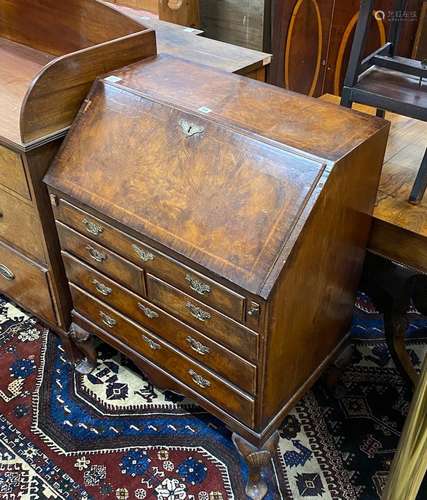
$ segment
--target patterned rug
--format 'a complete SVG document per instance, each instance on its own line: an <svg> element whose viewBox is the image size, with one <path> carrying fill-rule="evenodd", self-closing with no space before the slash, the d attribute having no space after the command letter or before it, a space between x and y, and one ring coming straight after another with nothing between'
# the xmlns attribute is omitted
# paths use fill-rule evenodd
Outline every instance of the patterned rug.
<svg viewBox="0 0 427 500"><path fill-rule="evenodd" d="M247 471L231 443L229 431L216 419L210 416L191 401L167 392L159 391L133 369L131 364L103 344L99 348L99 367L88 377L76 375L67 363L58 339L39 323L0 296L0 499L105 499L206 500L245 499L244 486ZM335 388L330 389L320 380L286 419L282 427L279 447L267 475L270 488L268 499L378 499L384 486L410 400L410 392L394 367L383 338L381 317L374 311L364 296L360 296L353 323L354 359ZM427 321L414 312L411 316L408 346L415 366L419 368L427 349Z"/></svg>

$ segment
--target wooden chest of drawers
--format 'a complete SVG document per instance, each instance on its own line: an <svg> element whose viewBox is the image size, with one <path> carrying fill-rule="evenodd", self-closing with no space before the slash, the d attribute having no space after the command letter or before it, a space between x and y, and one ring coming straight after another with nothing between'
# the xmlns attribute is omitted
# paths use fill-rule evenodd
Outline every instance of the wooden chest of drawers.
<svg viewBox="0 0 427 500"><path fill-rule="evenodd" d="M190 396L229 425L235 433L234 441L250 465L249 496L262 499L266 490L258 472L276 443L278 426L293 404L314 381L345 340L369 231L373 206L388 133L387 122L255 82L169 57L160 56L126 68L96 83L45 180L50 192L74 307L72 333L79 346L91 356L89 336L98 336L132 358L157 384Z"/></svg>
<svg viewBox="0 0 427 500"><path fill-rule="evenodd" d="M48 195L42 179L64 136L95 78L100 73L115 69L156 53L154 32L96 0L70 0L66 2L21 0L0 0L0 250L0 293L4 294L41 319L62 335L68 346L66 336L71 320L71 299L61 259L57 235ZM71 25L77 28L70 30Z"/></svg>

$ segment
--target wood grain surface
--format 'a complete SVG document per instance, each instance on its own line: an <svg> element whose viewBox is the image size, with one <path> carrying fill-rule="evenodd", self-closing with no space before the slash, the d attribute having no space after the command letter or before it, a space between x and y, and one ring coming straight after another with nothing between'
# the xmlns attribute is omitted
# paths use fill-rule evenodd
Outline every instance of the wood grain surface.
<svg viewBox="0 0 427 500"><path fill-rule="evenodd" d="M112 254L133 262L139 252L138 268L146 289L133 294L114 267L94 264L79 247L61 238L65 251L95 268L101 293L87 282L88 275L68 268L68 275L74 295L74 320L80 338L87 332L103 339L131 357L158 382L170 389L176 388L225 421L229 427L255 446L253 460L279 427L280 422L296 400L312 385L346 339L372 219L372 214L389 128L388 122L178 58L161 55L116 72L98 81L68 136L65 145L45 178L55 202L55 216L73 226L83 242L89 239L93 248L104 253L103 264ZM245 383L234 384L237 363L229 373L201 358L176 340L169 344L148 321L165 313L188 327L210 340L256 368L256 393L245 393L253 381L253 371L245 371ZM187 279L181 279L184 267L201 281L195 288L222 287L241 297L243 314L219 296L208 299L189 294ZM135 313L135 294L150 309L142 331ZM167 259L179 263L160 276ZM209 372L225 375L220 384ZM160 268L156 268L157 255L165 256ZM75 280L90 293L76 289ZM177 347L180 357L171 354Z"/></svg>
<svg viewBox="0 0 427 500"><path fill-rule="evenodd" d="M46 320L56 323L56 317L50 292L49 279L49 275L47 269L39 265L33 261L20 254L11 247L0 241L0 290L6 295L12 297L21 306Z"/></svg>
<svg viewBox="0 0 427 500"><path fill-rule="evenodd" d="M256 50L263 50L263 43L264 25L270 21L264 17L266 0L224 0L220 1L200 0L200 13L202 26L207 36L221 41Z"/></svg>
<svg viewBox="0 0 427 500"><path fill-rule="evenodd" d="M44 138L70 126L80 106L96 77L107 70L112 70L156 54L155 32L150 29L133 34L87 49L58 58L39 75L28 90L22 110L20 119L21 137L24 144Z"/></svg>
<svg viewBox="0 0 427 500"><path fill-rule="evenodd" d="M243 128L270 139L304 151L315 156L335 161L362 143L366 137L385 126L382 120L373 120L368 116L339 107L298 94L283 91L273 86L241 77L237 78L221 71L163 54L154 59L112 73L123 80L120 85L139 90L156 99L166 100L172 104L185 107L194 112L207 108L208 117Z"/></svg>
<svg viewBox="0 0 427 500"><path fill-rule="evenodd" d="M0 146L0 184L4 187L11 189L14 193L18 194L27 200L31 200L31 196L22 159L20 155L4 147Z"/></svg>
<svg viewBox="0 0 427 500"><path fill-rule="evenodd" d="M78 196L88 205L158 242L167 243L170 248L245 289L258 295L280 253L283 243L289 236L304 205L323 172L322 162L311 160L282 150L201 117L191 115L109 85L101 86L90 98L92 105L80 116L79 127L75 127L67 140L72 156L59 157L49 174L49 183L73 196ZM84 189L90 176L98 187L96 195ZM109 180L113 177L119 164L123 175L112 184ZM122 136L121 140L111 148L107 147L110 138ZM188 136L185 131L189 126L201 132ZM93 131L91 135L79 133L87 127ZM233 234L233 243L229 243L227 234ZM146 202L140 204L141 195Z"/></svg>
<svg viewBox="0 0 427 500"><path fill-rule="evenodd" d="M202 34L200 30L187 28L171 23L159 20L147 15L144 11L123 7L116 7L122 12L145 25L156 30L158 53L174 55L196 63L205 64L229 72L247 74L258 69L262 69L270 64L271 60L270 54L220 41L203 36L194 36Z"/></svg>
<svg viewBox="0 0 427 500"><path fill-rule="evenodd" d="M256 394L256 367L219 343L174 317L162 309L141 297L134 294L116 282L70 255L64 253L63 258L66 266L68 279L73 283L87 291L115 309L123 312L126 316L152 331L196 359L207 367L212 369L249 393Z"/></svg>
<svg viewBox="0 0 427 500"><path fill-rule="evenodd" d="M141 31L141 25L135 21L96 0L68 0L64 2L59 2L55 0L0 0L0 36L56 56L60 56Z"/></svg>
<svg viewBox="0 0 427 500"><path fill-rule="evenodd" d="M391 127L374 214L374 223L369 245L370 249L385 256L427 272L427 197L417 206L408 203L408 198L427 145L427 123L391 113L387 113L385 118L391 121ZM375 109L366 106L355 104L354 108L374 115ZM339 97L326 95L321 98L339 104Z"/></svg>
<svg viewBox="0 0 427 500"><path fill-rule="evenodd" d="M272 29L271 50L273 54L270 77L271 83L291 90L316 96L326 93L340 94L348 63L350 52L359 15L360 0L347 0L339 2L332 0L272 0ZM365 50L366 56L384 44L390 27L390 22L396 9L394 0L376 0L375 4ZM421 0L407 0L405 9L407 18L402 22L402 34L397 53L409 58L414 45L418 22L423 23L420 12ZM375 16L375 11L383 11L384 15Z"/></svg>
<svg viewBox="0 0 427 500"><path fill-rule="evenodd" d="M142 355L149 358L161 367L176 374L182 380L206 397L218 403L229 412L235 415L248 425L253 425L254 409L254 402L252 398L243 393L187 357L149 331L139 326L121 314L72 284L71 290L76 311L84 314L88 319L137 351ZM207 381L206 387L202 388L192 379L198 375Z"/></svg>
<svg viewBox="0 0 427 500"><path fill-rule="evenodd" d="M20 116L22 103L34 77L41 71L44 66L54 59L54 57L43 52L0 38L0 78L1 82L0 103L0 136L4 136L12 142L21 143L20 124Z"/></svg>

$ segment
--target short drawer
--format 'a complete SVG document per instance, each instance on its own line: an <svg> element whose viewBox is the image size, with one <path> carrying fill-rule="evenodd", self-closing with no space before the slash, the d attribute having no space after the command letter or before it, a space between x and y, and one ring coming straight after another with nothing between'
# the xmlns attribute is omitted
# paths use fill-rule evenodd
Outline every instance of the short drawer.
<svg viewBox="0 0 427 500"><path fill-rule="evenodd" d="M0 190L0 237L13 245L18 247L41 262L45 262L40 225L36 214L33 208L21 199L1 189Z"/></svg>
<svg viewBox="0 0 427 500"><path fill-rule="evenodd" d="M0 183L30 201L31 197L22 160L20 155L4 147L0 146Z"/></svg>
<svg viewBox="0 0 427 500"><path fill-rule="evenodd" d="M243 315L245 298L237 293L194 271L147 245L131 237L100 220L61 199L55 210L56 217L61 221L144 268L148 272L158 276L196 298L239 321L243 321Z"/></svg>
<svg viewBox="0 0 427 500"><path fill-rule="evenodd" d="M258 335L255 333L204 304L155 277L147 274L146 279L147 295L150 300L160 307L165 309L196 328L212 338L227 346L235 352L250 361L258 362Z"/></svg>
<svg viewBox="0 0 427 500"><path fill-rule="evenodd" d="M50 322L55 323L56 319L49 286L48 277L48 271L3 243L0 243L0 292L8 296L19 304L25 309Z"/></svg>
<svg viewBox="0 0 427 500"><path fill-rule="evenodd" d="M73 230L60 223L57 223L57 228L62 250L77 256L94 267L139 293L144 293L144 279L142 270L130 262Z"/></svg>
<svg viewBox="0 0 427 500"><path fill-rule="evenodd" d="M227 379L234 384L251 394L255 394L256 388L256 367L235 354L172 316L149 302L129 291L120 285L68 254L62 253L68 279L73 283L84 289L97 297L120 312L141 324L171 343L198 361Z"/></svg>
<svg viewBox="0 0 427 500"><path fill-rule="evenodd" d="M167 343L147 330L139 326L132 321L75 286L71 285L74 307L76 311L131 348L153 362L158 366L171 374L204 397L216 403L221 407L249 426L253 426L254 414L254 400L231 386L225 381L179 352Z"/></svg>

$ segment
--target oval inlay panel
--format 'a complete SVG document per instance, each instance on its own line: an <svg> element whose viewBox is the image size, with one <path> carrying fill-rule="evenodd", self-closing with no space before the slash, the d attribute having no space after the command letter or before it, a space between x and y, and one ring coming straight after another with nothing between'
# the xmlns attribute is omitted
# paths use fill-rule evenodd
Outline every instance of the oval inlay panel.
<svg viewBox="0 0 427 500"><path fill-rule="evenodd" d="M286 41L285 52L285 87L290 90L297 87L301 92L301 82L307 81L306 93L311 96L314 94L318 82L321 64L321 59L323 39L323 31L320 11L317 0L298 0L295 5L292 14ZM310 44L306 43L307 39L313 40L317 39L317 43ZM316 37L312 36L315 31Z"/></svg>
<svg viewBox="0 0 427 500"><path fill-rule="evenodd" d="M349 49L350 40L352 43L352 35L356 27L359 16L359 11L352 17L345 30L340 44L335 68L334 83L334 94L340 95L342 78L346 75L342 75L343 66L346 53ZM375 12L374 10L373 15L376 21L376 25L378 30L379 42L379 46L386 44L386 33L383 20L379 16L375 16Z"/></svg>

